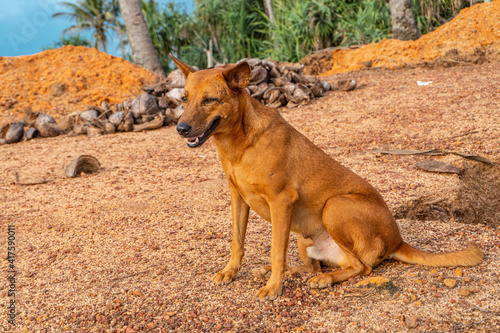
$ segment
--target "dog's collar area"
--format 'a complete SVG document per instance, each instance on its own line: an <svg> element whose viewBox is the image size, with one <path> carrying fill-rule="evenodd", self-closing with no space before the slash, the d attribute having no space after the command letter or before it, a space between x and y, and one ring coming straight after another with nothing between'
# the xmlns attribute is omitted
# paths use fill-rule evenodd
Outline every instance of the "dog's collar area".
<svg viewBox="0 0 500 333"><path fill-rule="evenodd" d="M215 130L219 124L221 119L218 115L212 122L208 129L200 135L196 137L193 137L187 138L187 143L188 147L193 148L201 146L210 136Z"/></svg>

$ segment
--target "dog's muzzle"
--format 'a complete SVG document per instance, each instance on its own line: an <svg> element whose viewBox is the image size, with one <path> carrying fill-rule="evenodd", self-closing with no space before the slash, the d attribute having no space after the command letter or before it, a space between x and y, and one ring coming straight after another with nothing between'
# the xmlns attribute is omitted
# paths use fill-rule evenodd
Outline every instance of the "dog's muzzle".
<svg viewBox="0 0 500 333"><path fill-rule="evenodd" d="M197 136L189 136L192 130L191 124L183 123L179 123L177 126L177 130L179 134L187 139L187 143L188 147L193 148L201 146L213 133L219 124L221 117L216 117L206 131Z"/></svg>

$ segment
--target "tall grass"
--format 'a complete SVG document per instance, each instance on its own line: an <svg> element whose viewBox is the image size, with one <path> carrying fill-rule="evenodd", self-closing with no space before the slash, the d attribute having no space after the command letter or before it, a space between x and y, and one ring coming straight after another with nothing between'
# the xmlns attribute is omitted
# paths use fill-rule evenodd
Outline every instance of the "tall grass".
<svg viewBox="0 0 500 333"><path fill-rule="evenodd" d="M169 52L176 54L186 61L201 68L206 68L206 51L213 45L213 56L216 62L229 63L248 57L271 58L282 61L297 62L311 52L331 47L370 43L391 37L391 21L389 0L273 0L275 21L273 25L265 14L261 0L196 0L196 9L193 15L188 15L171 2L162 8L153 0L143 0L144 11L147 23L155 45L166 70L174 68L167 56ZM414 12L421 34L428 33L457 14L459 10L469 3L465 0L412 0Z"/></svg>

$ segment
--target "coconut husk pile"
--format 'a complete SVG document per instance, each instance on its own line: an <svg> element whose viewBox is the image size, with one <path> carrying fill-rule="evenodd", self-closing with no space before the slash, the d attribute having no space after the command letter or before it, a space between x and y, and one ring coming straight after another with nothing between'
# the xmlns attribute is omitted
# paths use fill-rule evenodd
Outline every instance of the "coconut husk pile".
<svg viewBox="0 0 500 333"><path fill-rule="evenodd" d="M277 107L286 106L290 108L296 107L307 104L311 99L321 97L327 91L332 90L332 86L327 82L319 80L313 76L307 76L302 73L303 66L298 66L286 65L277 61L263 60L256 58L247 58L239 61L238 63L245 61L250 65L251 71L251 75L250 80L246 88L250 95L258 100L263 104L272 107ZM164 82L159 82L143 87L143 90L152 95L160 98L160 102L166 104L171 103L173 98L180 98L185 83L185 79L182 73L178 70L171 73ZM220 67L224 67L228 65L219 65Z"/></svg>
<svg viewBox="0 0 500 333"><path fill-rule="evenodd" d="M497 156L494 160L494 165L492 165L471 160L464 160L463 168L459 176L460 181L458 187L438 194L424 196L409 202L400 207L396 211L396 218L405 218L427 220L437 220L448 221L452 218L465 223L482 223L496 227L500 226L500 156Z"/></svg>
<svg viewBox="0 0 500 333"><path fill-rule="evenodd" d="M181 88L171 88L159 94L154 89L152 90L146 86L142 89L149 92L141 95L131 101L127 100L112 107L104 101L100 107L94 106L82 112L76 112L64 117L58 123L52 116L42 113L32 111L29 107L24 109L24 116L20 121L3 126L0 130L0 144L13 143L38 137L52 137L60 135L76 135L85 134L90 137L119 132L151 130L176 123L183 111L183 107L180 98ZM173 72L167 78L167 82L175 81L174 86L180 86L176 81L179 73Z"/></svg>
<svg viewBox="0 0 500 333"><path fill-rule="evenodd" d="M0 144L13 143L38 137L52 137L64 134L69 135L76 135L85 134L90 137L119 132L152 130L177 122L184 110L180 99L185 85L185 78L180 70L174 70L164 80L158 77L156 82L142 87L144 93L131 101L127 100L112 107L104 101L100 107L94 106L82 112L78 111L64 117L58 122L50 115L33 111L28 107L24 109L24 116L20 121L3 126L0 130ZM328 83L302 73L303 66L297 66L287 65L274 61L253 58L240 60L249 62L251 70L251 75L247 90L251 95L265 105L272 107L286 106L292 108L307 104L311 99L321 97L327 90L332 90L332 86ZM339 83L339 87L343 90L352 90L356 85L355 81L345 83L345 88Z"/></svg>
<svg viewBox="0 0 500 333"><path fill-rule="evenodd" d="M29 108L25 109L25 115L20 121L3 126L0 130L0 144L13 143L23 140L29 140L39 137L52 137L60 135L76 135L85 134L90 137L119 132L152 130L178 121L181 106L180 102L175 109L160 107L157 98L148 94L144 94L131 101L126 101L115 105L114 110L104 101L99 108L95 106L83 112L76 112L64 117L58 123L52 116L42 113L34 112Z"/></svg>
<svg viewBox="0 0 500 333"><path fill-rule="evenodd" d="M250 95L258 100L263 104L272 107L277 107L286 106L290 108L298 107L307 104L312 99L322 97L326 91L332 90L332 86L328 83L320 80L313 76L304 75L302 71L305 66L298 66L286 65L277 61L263 60L254 58L240 60L240 62L245 61L250 65L251 71L251 75L250 80L246 88Z"/></svg>

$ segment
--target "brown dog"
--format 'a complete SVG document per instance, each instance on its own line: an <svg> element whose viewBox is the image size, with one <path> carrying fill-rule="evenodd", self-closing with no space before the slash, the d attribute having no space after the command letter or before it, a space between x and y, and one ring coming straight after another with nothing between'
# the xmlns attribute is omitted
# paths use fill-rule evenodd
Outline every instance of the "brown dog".
<svg viewBox="0 0 500 333"><path fill-rule="evenodd" d="M333 283L340 282L355 276L371 274L372 268L386 258L392 258L408 263L436 266L467 266L481 263L483 255L477 246L471 246L464 250L434 254L421 251L409 245L402 240L397 224L380 194L363 179L335 161L285 121L275 109L264 106L250 96L245 89L250 77L250 66L245 62L236 65L198 71L177 59L171 57L187 79L182 99L185 110L177 125L178 133L187 139L188 147L201 146L209 137L213 137L230 187L233 224L233 234L230 259L226 267L213 277L212 281L219 284L232 281L240 268L244 251L244 242L250 207L272 225L271 262L271 275L266 285L257 292L256 297L261 300L274 299L281 293L284 274L321 271L319 262L341 267L336 271L317 275L309 280L311 288L323 288ZM299 234L299 252L304 265L287 269L287 253L290 231Z"/></svg>

